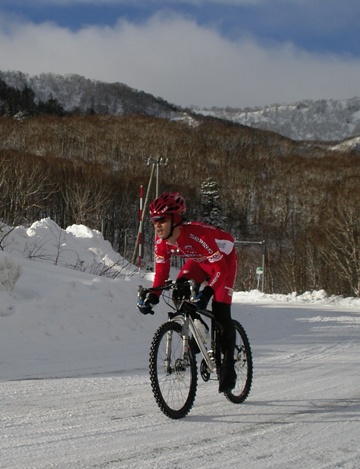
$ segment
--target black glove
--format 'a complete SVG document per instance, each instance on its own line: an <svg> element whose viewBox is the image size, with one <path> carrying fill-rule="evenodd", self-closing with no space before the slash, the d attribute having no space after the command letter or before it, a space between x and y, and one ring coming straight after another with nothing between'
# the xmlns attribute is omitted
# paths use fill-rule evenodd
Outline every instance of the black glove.
<svg viewBox="0 0 360 469"><path fill-rule="evenodd" d="M214 293L214 292L213 288L209 286L205 286L199 293L196 297L193 303L197 306L198 310L202 310L206 308L211 297Z"/></svg>
<svg viewBox="0 0 360 469"><path fill-rule="evenodd" d="M141 299L138 300L137 306L140 312L145 315L149 314L153 315L154 311L152 310L153 306L154 306L159 303L159 299L158 296L153 293L150 293L146 299L145 300L145 301Z"/></svg>

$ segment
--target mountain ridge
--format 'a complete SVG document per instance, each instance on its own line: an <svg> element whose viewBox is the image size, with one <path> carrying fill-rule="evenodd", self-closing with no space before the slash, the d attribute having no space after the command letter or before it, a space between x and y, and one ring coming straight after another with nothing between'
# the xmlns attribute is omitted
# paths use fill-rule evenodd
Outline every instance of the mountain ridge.
<svg viewBox="0 0 360 469"><path fill-rule="evenodd" d="M91 113L117 115L127 115L137 113L159 117L171 118L178 115L180 108L148 93L134 89L122 83L109 83L88 79L77 74L61 75L50 73L46 73L31 76L21 72L0 72L0 78L8 85L21 90L25 87L29 87L34 91L36 101L46 102L53 97L63 108L68 113L80 113L87 114Z"/></svg>
<svg viewBox="0 0 360 469"><path fill-rule="evenodd" d="M249 108L227 108L193 109L203 115L215 117L257 128L276 132L293 140L304 140L339 141L360 135L360 97L354 97L349 99L339 100L332 99L310 100L305 100L289 104L275 104L270 106Z"/></svg>
<svg viewBox="0 0 360 469"><path fill-rule="evenodd" d="M233 108L229 107L197 108L186 109L143 91L139 91L119 82L109 83L89 79L76 74L62 75L47 73L32 76L18 71L0 71L0 79L4 80L8 85L21 90L25 87L31 88L35 94L35 99L44 103L54 98L66 112L88 114L93 113L102 114L119 115L141 114L173 120L183 120L191 125L205 117L210 117L250 127L274 132L293 140L332 142L336 143L346 140L351 147L351 140L355 137L355 145L358 149L358 143L356 139L360 134L360 96L342 100L329 99L313 100L305 100L289 104L274 104L269 106L249 108Z"/></svg>

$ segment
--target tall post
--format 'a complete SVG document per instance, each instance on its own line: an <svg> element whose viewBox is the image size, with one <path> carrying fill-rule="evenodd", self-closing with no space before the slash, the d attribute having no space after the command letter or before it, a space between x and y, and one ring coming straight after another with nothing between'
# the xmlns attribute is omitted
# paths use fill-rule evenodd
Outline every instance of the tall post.
<svg viewBox="0 0 360 469"><path fill-rule="evenodd" d="M159 194L159 165L167 165L168 159L164 159L159 157L156 159L148 158L147 165L151 165L149 164L152 163L152 167L149 181L145 198L144 203L141 207L141 218L139 221L139 225L138 236L137 236L134 250L132 258L132 264L135 264L136 252L139 247L138 264L140 270L140 265L142 256L142 252L143 246L142 247L143 235L143 218L142 213L143 207L146 207L149 195L151 185L156 165L156 198Z"/></svg>
<svg viewBox="0 0 360 469"><path fill-rule="evenodd" d="M159 195L159 158L158 161L156 165L156 199Z"/></svg>
<svg viewBox="0 0 360 469"><path fill-rule="evenodd" d="M138 243L139 247L138 260L138 266L139 270L141 269L142 251L142 242L143 222L143 216L142 212L143 208L143 187L144 186L140 185L139 202L139 224Z"/></svg>
<svg viewBox="0 0 360 469"><path fill-rule="evenodd" d="M262 278L262 292L264 292L265 273L265 265L266 247L266 243L264 239L262 242L262 273L263 271Z"/></svg>
<svg viewBox="0 0 360 469"><path fill-rule="evenodd" d="M156 199L159 195L159 169L160 165L162 165L166 166L168 162L168 158L165 158L159 157L156 159L148 158L147 162L148 166L151 162L153 166L156 166L156 194L155 192Z"/></svg>
<svg viewBox="0 0 360 469"><path fill-rule="evenodd" d="M139 233L143 231L143 216L139 224L138 236L137 236L135 245L132 258L132 264L136 263L135 262L136 254L138 247L139 237ZM152 181L155 167L155 165L152 165L152 168L150 176L144 203L143 206L146 207Z"/></svg>

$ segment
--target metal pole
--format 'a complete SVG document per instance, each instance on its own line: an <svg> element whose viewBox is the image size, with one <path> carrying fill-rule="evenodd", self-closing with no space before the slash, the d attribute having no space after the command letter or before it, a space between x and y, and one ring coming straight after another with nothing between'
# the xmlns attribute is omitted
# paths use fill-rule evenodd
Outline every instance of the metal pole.
<svg viewBox="0 0 360 469"><path fill-rule="evenodd" d="M168 162L168 158L165 159L161 157L159 157L156 159L148 158L147 162L148 166L151 162L152 163L154 167L156 164L156 199L159 195L159 169L160 165L162 165L166 166Z"/></svg>
<svg viewBox="0 0 360 469"><path fill-rule="evenodd" d="M264 239L262 242L262 273L262 292L264 292L264 288L265 274L265 263L266 247L266 243Z"/></svg>
<svg viewBox="0 0 360 469"><path fill-rule="evenodd" d="M139 224L138 242L139 246L138 265L139 271L141 270L142 250L142 238L143 218L143 212L142 214L143 208L143 187L144 186L140 185L139 202L139 218L140 226Z"/></svg>
<svg viewBox="0 0 360 469"><path fill-rule="evenodd" d="M126 260L127 246L127 239L128 233L127 235L127 230L125 230L124 233L124 256L123 256Z"/></svg>
<svg viewBox="0 0 360 469"><path fill-rule="evenodd" d="M264 288L265 270L265 262L266 246L266 242L265 240L261 241L241 241L235 240L234 243L235 245L246 244L258 244L262 246L262 277L261 282L262 292L264 292Z"/></svg>
<svg viewBox="0 0 360 469"><path fill-rule="evenodd" d="M156 199L159 195L159 165L160 159L158 159L156 165Z"/></svg>
<svg viewBox="0 0 360 469"><path fill-rule="evenodd" d="M132 259L132 264L136 263L135 262L136 254L137 248L138 250L139 235L140 231L142 234L143 224L143 216L141 221L139 225L138 236L137 236L133 254ZM142 206L146 207L152 181L155 167L155 166L153 163L149 181L147 191L145 198L144 205Z"/></svg>
<svg viewBox="0 0 360 469"><path fill-rule="evenodd" d="M168 158L164 159L159 157L157 159L147 158L147 166L152 162L152 167L151 172L144 203L142 207L146 207L149 195L151 185L156 165L156 199L159 194L159 167L161 163L166 166L168 162ZM138 235L136 241L132 258L132 264L136 263L135 262L136 252L138 248L140 237L142 242L143 219L143 216L140 222L139 226ZM140 259L140 253L139 256Z"/></svg>

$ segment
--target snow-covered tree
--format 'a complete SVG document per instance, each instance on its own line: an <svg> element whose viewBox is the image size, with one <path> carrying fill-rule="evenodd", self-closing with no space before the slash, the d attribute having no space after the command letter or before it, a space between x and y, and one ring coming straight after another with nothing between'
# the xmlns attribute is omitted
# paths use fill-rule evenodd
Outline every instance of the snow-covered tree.
<svg viewBox="0 0 360 469"><path fill-rule="evenodd" d="M224 228L226 219L222 205L221 200L219 193L219 188L218 183L211 178L207 178L201 185L201 213L202 217L205 222L216 226L220 228Z"/></svg>

